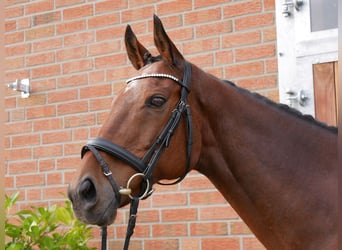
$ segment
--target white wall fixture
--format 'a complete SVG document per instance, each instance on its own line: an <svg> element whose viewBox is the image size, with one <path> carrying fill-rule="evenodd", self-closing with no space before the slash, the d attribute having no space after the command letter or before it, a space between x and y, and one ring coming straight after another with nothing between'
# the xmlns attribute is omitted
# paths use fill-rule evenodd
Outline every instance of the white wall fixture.
<svg viewBox="0 0 342 250"><path fill-rule="evenodd" d="M21 93L21 97L24 98L28 98L30 95L30 80L26 78L27 79L18 80L18 78L15 82L8 84L8 87L16 91L22 92Z"/></svg>

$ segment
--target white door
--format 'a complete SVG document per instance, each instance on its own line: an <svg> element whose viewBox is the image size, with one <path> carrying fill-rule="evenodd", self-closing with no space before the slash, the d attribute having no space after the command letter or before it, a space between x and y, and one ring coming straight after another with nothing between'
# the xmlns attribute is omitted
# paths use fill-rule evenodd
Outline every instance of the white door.
<svg viewBox="0 0 342 250"><path fill-rule="evenodd" d="M338 30L337 25L338 15L337 0L276 0L277 45L278 49L279 90L280 102L287 104L297 109L303 113L315 116L315 103L313 69L316 64L338 61Z"/></svg>

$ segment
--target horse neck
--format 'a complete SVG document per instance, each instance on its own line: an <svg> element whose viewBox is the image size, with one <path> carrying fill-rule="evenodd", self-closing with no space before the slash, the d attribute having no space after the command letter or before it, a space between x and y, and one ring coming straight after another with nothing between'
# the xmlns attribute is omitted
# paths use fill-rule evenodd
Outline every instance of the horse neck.
<svg viewBox="0 0 342 250"><path fill-rule="evenodd" d="M285 249L286 243L281 247L285 235L293 235L296 230L292 224L301 223L308 226L307 221L303 221L302 208L306 207L305 202L316 203L307 195L314 191L314 199L319 198L334 210L328 212L335 213L335 204L329 195L337 182L334 176L328 174L334 172L333 168L337 169L337 138L335 134L279 108L233 86L227 86L215 78L199 71L197 77L194 81L199 83L192 90L197 98L197 109L201 112L200 117L206 117L201 121L202 147L201 154L197 167L198 171L207 176L268 249ZM329 185L322 184L322 176L327 178ZM317 189L312 183L318 183Z"/></svg>

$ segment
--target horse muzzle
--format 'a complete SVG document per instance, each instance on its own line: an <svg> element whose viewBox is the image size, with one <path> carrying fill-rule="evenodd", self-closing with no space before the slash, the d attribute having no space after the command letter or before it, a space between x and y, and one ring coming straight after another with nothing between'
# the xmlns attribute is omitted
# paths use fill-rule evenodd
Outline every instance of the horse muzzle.
<svg viewBox="0 0 342 250"><path fill-rule="evenodd" d="M68 197L72 203L74 212L77 218L81 221L87 224L90 224L102 226L112 224L116 216L116 212L120 202L114 195L113 197L113 192L106 192L106 190L98 190L96 185L94 181L90 178L85 178L74 186L70 185L68 189ZM107 190L111 190L110 188Z"/></svg>

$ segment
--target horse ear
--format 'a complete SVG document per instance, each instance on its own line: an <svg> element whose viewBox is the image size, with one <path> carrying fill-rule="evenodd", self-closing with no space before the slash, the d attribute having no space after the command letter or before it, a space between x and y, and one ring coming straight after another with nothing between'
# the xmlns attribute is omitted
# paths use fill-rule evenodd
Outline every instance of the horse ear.
<svg viewBox="0 0 342 250"><path fill-rule="evenodd" d="M157 48L159 52L163 59L171 65L176 65L184 60L183 56L181 54L166 33L162 23L160 19L155 14L154 16L154 41Z"/></svg>
<svg viewBox="0 0 342 250"><path fill-rule="evenodd" d="M146 56L149 52L137 39L135 35L130 26L131 25L127 25L125 33L125 44L129 60L130 60L135 69L139 70L142 67L146 65L147 61Z"/></svg>

